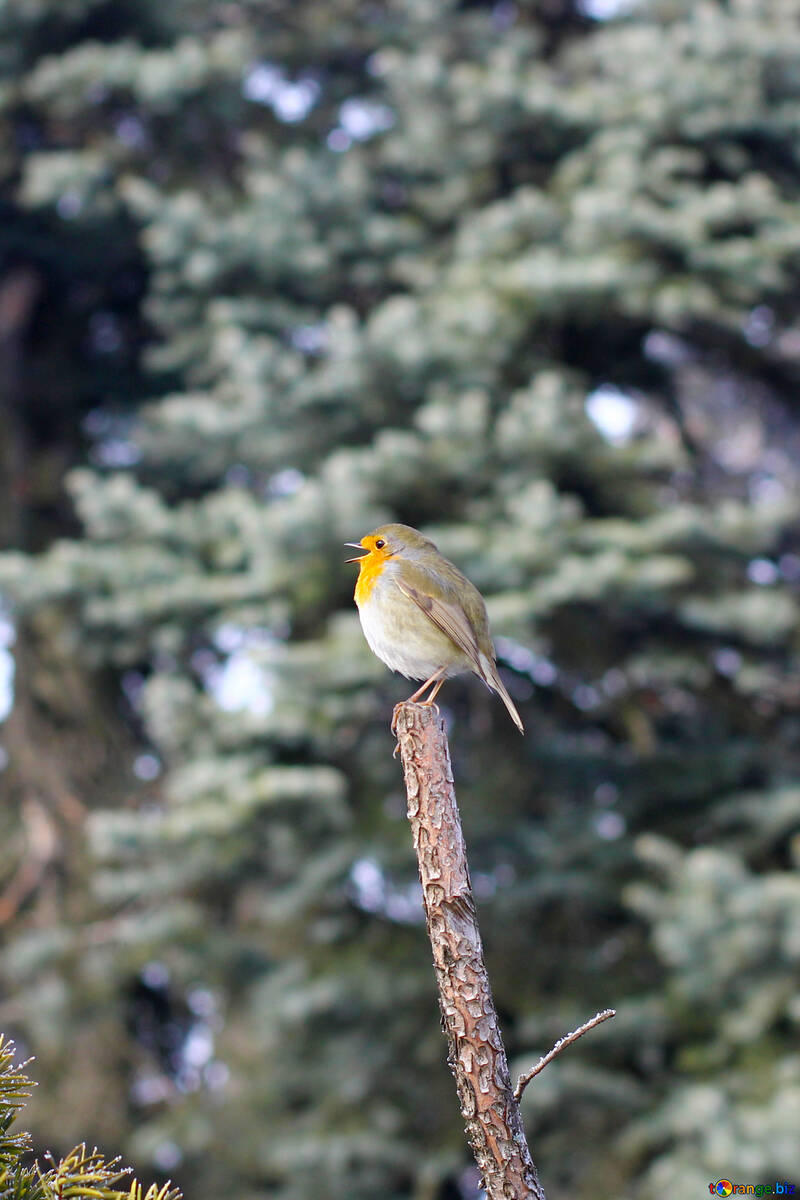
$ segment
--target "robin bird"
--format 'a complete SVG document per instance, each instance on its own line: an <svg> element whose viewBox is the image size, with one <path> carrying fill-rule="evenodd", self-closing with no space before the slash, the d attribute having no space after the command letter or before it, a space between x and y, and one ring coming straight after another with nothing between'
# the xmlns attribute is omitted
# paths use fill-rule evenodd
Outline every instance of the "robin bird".
<svg viewBox="0 0 800 1200"><path fill-rule="evenodd" d="M523 723L498 673L485 604L477 588L450 562L442 556L433 542L411 526L395 523L382 525L356 543L344 544L367 553L345 561L360 564L355 596L363 631L370 648L389 668L413 680L425 680L408 701L432 705L446 678L471 670L499 695L517 727L524 733ZM430 688L426 700L419 699Z"/></svg>

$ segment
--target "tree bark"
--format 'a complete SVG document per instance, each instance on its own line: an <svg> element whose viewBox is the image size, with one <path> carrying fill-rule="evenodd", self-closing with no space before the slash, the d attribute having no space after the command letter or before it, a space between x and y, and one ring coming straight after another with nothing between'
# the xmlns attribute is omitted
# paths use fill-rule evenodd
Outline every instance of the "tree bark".
<svg viewBox="0 0 800 1200"><path fill-rule="evenodd" d="M395 708L393 728L398 740L407 791L408 811L419 868L427 926L433 952L443 1027L448 1043L448 1059L455 1081L466 1132L489 1200L546 1200L525 1137L519 1105L513 1094L509 1070L487 974L470 881L444 723L435 708L405 702Z"/></svg>

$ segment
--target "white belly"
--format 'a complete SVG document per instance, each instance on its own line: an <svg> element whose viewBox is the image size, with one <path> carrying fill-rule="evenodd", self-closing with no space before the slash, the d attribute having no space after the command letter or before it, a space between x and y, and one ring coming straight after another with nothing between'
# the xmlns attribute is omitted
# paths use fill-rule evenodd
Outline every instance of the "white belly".
<svg viewBox="0 0 800 1200"><path fill-rule="evenodd" d="M374 654L391 669L411 679L418 680L428 679L448 662L447 676L472 669L466 657L459 654L451 640L437 628L412 600L402 594L391 580L380 580L367 602L359 606L360 621L366 640ZM391 630L389 635L386 630L387 619Z"/></svg>

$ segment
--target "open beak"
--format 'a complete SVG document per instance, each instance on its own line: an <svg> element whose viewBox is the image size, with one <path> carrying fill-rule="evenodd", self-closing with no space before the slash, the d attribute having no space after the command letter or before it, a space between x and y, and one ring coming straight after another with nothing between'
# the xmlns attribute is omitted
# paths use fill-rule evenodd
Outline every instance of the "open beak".
<svg viewBox="0 0 800 1200"><path fill-rule="evenodd" d="M366 556L367 552L365 547L360 543L343 543L346 547L360 550L362 553L362 557L356 557L345 560L346 563L357 563L363 560L361 559Z"/></svg>

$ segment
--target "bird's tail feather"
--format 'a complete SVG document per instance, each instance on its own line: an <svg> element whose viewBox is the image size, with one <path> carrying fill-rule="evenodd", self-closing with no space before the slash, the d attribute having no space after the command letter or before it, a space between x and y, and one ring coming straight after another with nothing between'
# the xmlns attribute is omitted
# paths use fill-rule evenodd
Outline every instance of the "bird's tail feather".
<svg viewBox="0 0 800 1200"><path fill-rule="evenodd" d="M501 679L495 663L491 661L488 657L481 653L480 657L483 677L488 686L498 694L503 701L512 719L520 732L524 734L524 727L516 707Z"/></svg>

